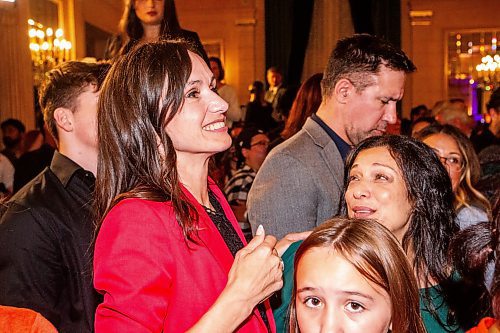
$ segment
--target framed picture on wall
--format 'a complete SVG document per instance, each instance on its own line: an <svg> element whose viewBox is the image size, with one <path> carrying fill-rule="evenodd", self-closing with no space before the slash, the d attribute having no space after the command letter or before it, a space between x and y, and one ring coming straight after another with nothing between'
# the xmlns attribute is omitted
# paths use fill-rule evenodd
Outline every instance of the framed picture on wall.
<svg viewBox="0 0 500 333"><path fill-rule="evenodd" d="M204 40L203 39L202 44L209 58L210 57L217 57L221 59L222 63L225 63L224 54L224 50L223 43L222 39L213 39L211 40Z"/></svg>

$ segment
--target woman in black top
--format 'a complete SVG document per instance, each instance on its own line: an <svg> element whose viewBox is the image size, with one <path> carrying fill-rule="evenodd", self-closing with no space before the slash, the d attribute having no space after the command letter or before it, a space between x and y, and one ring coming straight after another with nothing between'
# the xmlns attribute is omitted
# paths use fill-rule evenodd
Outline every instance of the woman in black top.
<svg viewBox="0 0 500 333"><path fill-rule="evenodd" d="M119 26L120 33L112 37L107 44L104 56L105 59L114 59L118 56L127 53L135 44L146 42L159 40L161 38L175 39L179 38L184 40L191 45L195 52L199 54L208 64L208 58L197 33L192 31L181 29L177 16L174 0L127 0Z"/></svg>

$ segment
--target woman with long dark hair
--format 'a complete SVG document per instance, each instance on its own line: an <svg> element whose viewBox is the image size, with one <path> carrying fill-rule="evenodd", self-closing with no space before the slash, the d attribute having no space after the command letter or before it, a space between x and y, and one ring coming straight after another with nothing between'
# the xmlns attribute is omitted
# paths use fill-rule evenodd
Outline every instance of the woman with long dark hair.
<svg viewBox="0 0 500 333"><path fill-rule="evenodd" d="M94 267L94 286L104 297L104 302L97 308L95 326L98 332L274 332L274 321L266 298L282 286L282 265L276 249L276 239L259 228L254 239L247 245L236 219L222 193L208 176L208 166L211 155L229 148L231 140L224 122L227 103L216 94L214 77L204 60L179 41L144 43L132 50L114 64L101 90L98 118L99 156L96 189L98 232L95 246Z"/></svg>
<svg viewBox="0 0 500 333"><path fill-rule="evenodd" d="M169 39L181 38L191 44L194 51L200 55L208 64L208 58L197 33L192 31L185 30L180 27L174 0L125 0L124 9L119 25L119 34L111 38L106 46L104 59L114 59L118 56L125 54L136 44L154 41L158 41L160 38Z"/></svg>
<svg viewBox="0 0 500 333"><path fill-rule="evenodd" d="M365 139L350 153L346 161L345 176L345 197L346 209L349 216L373 219L385 226L393 233L401 244L412 266L420 288L421 300L421 313L428 332L463 332L489 311L482 293L471 293L463 286L467 284L455 272L454 263L448 261L447 254L452 237L458 232L459 228L454 219L453 198L451 182L445 169L436 154L427 146L421 142L407 137L390 135Z"/></svg>

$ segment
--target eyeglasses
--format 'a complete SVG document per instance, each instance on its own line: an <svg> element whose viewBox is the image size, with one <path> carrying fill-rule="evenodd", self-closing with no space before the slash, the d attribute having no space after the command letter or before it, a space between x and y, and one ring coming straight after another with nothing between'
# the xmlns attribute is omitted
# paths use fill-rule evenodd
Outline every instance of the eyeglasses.
<svg viewBox="0 0 500 333"><path fill-rule="evenodd" d="M453 171L459 171L462 169L463 165L463 161L460 157L456 156L452 156L448 157L440 156L438 155L439 158L442 164L446 167Z"/></svg>
<svg viewBox="0 0 500 333"><path fill-rule="evenodd" d="M270 141L260 140L262 141L259 141L250 145L251 147L256 146L263 146L268 147L270 143Z"/></svg>

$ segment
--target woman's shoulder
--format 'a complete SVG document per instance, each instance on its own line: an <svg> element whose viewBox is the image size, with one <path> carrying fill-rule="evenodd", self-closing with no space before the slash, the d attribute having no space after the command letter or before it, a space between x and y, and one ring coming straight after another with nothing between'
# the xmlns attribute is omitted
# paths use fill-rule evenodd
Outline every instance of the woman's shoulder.
<svg viewBox="0 0 500 333"><path fill-rule="evenodd" d="M164 208L171 207L171 202L169 201L160 201L150 200L142 198L126 198L117 203L112 209L125 209L138 207L147 208L156 208L160 207Z"/></svg>
<svg viewBox="0 0 500 333"><path fill-rule="evenodd" d="M440 285L435 285L425 288L419 289L420 301L420 311L421 317L427 332L455 332L457 333L464 332L455 321L449 321L448 315L449 311L449 306L446 301ZM443 327L444 324L446 328Z"/></svg>
<svg viewBox="0 0 500 333"><path fill-rule="evenodd" d="M168 218L170 216L176 217L171 202L165 201L155 201L139 198L128 198L122 200L113 207L111 209L106 216L104 220L127 220L131 219L138 220L150 220L154 217L158 219Z"/></svg>
<svg viewBox="0 0 500 333"><path fill-rule="evenodd" d="M180 29L178 32L179 36L187 40L194 41L200 41L199 34L198 36L197 32L184 29Z"/></svg>
<svg viewBox="0 0 500 333"><path fill-rule="evenodd" d="M458 210L456 220L460 227L461 230L467 227L480 222L484 222L489 220L488 215L486 211L478 207L470 205L471 206L465 206Z"/></svg>
<svg viewBox="0 0 500 333"><path fill-rule="evenodd" d="M161 230L174 230L178 225L174 210L169 202L159 202L137 198L127 198L118 203L106 214L99 231L97 239L97 245L106 243L112 240L117 242L121 238L121 242L125 244L132 239L152 239L170 237L177 233L167 232L158 232Z"/></svg>

